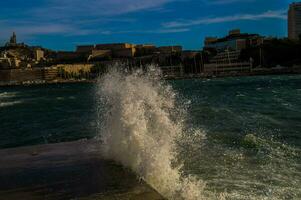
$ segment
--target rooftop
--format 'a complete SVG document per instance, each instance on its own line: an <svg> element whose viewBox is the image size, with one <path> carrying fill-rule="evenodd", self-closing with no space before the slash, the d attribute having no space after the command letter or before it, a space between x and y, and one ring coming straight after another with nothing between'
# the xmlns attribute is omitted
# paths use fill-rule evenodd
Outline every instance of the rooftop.
<svg viewBox="0 0 301 200"><path fill-rule="evenodd" d="M258 37L261 35L257 34L241 33L240 30L230 30L228 35L222 38L212 37L210 37L206 38L207 42L211 43L209 44L214 44L224 42L231 40L238 39L246 39L254 37Z"/></svg>

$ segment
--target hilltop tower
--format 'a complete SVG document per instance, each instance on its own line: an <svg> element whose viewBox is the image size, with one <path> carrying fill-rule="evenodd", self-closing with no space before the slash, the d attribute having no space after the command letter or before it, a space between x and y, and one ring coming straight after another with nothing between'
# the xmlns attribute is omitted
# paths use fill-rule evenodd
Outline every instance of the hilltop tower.
<svg viewBox="0 0 301 200"><path fill-rule="evenodd" d="M17 37L15 32L13 32L13 34L10 38L10 39L6 44L6 46L17 46Z"/></svg>
<svg viewBox="0 0 301 200"><path fill-rule="evenodd" d="M17 38L15 32L13 32L13 34L10 39L10 44L16 45L17 43Z"/></svg>

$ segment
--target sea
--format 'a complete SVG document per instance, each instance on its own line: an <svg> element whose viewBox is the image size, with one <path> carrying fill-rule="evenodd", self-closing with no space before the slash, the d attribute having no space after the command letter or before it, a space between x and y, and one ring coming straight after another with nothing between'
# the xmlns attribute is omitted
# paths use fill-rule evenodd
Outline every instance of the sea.
<svg viewBox="0 0 301 200"><path fill-rule="evenodd" d="M261 76L179 80L164 80L157 69L150 68L148 72L137 71L133 72L121 72L113 69L94 83L75 83L5 87L0 88L0 149L71 141L95 138L99 140L104 157L130 169L165 197L169 199L195 200L202 199L227 199L282 200L301 199L301 75Z"/></svg>

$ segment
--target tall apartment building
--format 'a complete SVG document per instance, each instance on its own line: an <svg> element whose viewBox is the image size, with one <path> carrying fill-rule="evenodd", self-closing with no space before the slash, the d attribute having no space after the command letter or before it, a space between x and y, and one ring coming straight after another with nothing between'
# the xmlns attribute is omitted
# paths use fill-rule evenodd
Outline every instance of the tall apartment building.
<svg viewBox="0 0 301 200"><path fill-rule="evenodd" d="M301 34L301 2L297 2L299 3L294 3L290 4L289 10L288 13L288 35L289 39L296 40L298 40Z"/></svg>

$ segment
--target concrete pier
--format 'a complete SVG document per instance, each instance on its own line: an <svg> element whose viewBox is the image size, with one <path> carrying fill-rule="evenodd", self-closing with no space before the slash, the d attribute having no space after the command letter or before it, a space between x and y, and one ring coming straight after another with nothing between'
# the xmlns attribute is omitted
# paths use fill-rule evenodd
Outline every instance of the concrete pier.
<svg viewBox="0 0 301 200"><path fill-rule="evenodd" d="M0 150L0 200L52 200L67 199L90 200L94 199L109 200L133 200L163 200L163 197L145 183L138 180L135 174L115 163L102 159L98 142L93 140L83 140L74 142L24 147Z"/></svg>

